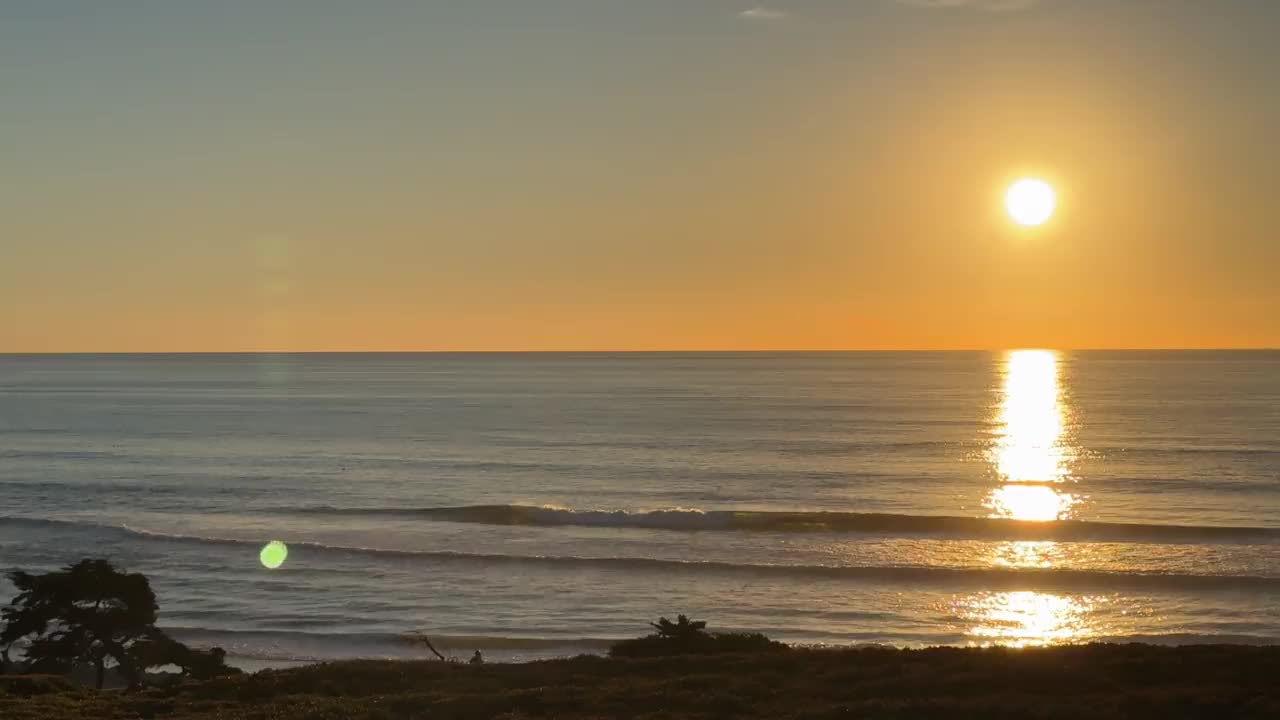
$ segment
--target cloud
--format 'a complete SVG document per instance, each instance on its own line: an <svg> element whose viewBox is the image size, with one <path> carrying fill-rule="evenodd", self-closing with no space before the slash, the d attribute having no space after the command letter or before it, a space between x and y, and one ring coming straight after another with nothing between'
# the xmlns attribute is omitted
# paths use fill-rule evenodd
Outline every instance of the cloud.
<svg viewBox="0 0 1280 720"><path fill-rule="evenodd" d="M1039 4L1041 0L895 0L901 4L926 8L967 8L986 11L1009 11L1025 9Z"/></svg>
<svg viewBox="0 0 1280 720"><path fill-rule="evenodd" d="M788 16L785 12L769 9L758 6L738 13L738 18L749 21L774 21L783 19Z"/></svg>

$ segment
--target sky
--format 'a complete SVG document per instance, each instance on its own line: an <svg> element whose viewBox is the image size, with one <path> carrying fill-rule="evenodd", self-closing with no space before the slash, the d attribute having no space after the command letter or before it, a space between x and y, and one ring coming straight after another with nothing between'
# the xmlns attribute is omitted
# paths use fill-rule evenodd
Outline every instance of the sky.
<svg viewBox="0 0 1280 720"><path fill-rule="evenodd" d="M1268 0L385 0L0 0L0 352L1091 348L1280 347L1280 3ZM1022 175L1044 178L1058 193L1057 213L1041 228L1018 228L1002 211L1002 190Z"/></svg>

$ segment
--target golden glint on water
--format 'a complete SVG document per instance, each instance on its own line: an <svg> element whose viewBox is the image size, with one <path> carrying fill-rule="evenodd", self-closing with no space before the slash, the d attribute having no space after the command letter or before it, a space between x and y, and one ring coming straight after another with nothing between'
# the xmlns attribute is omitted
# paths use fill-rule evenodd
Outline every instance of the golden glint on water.
<svg viewBox="0 0 1280 720"><path fill-rule="evenodd" d="M997 474L1004 484L989 493L984 503L993 517L1035 521L1050 521L1069 517L1077 498L1052 486L1070 478L1068 457L1063 440L1066 411L1061 400L1057 354L1042 350L1022 350L1009 353L1005 363L1003 384L997 418L997 440L991 452L991 459Z"/></svg>
<svg viewBox="0 0 1280 720"><path fill-rule="evenodd" d="M984 593L962 604L959 610L961 614L977 624L969 630L969 634L979 639L980 644L998 644L1018 647L1037 646L1082 641L1095 634L1086 620L1097 600L1086 597L1075 597L1030 591Z"/></svg>

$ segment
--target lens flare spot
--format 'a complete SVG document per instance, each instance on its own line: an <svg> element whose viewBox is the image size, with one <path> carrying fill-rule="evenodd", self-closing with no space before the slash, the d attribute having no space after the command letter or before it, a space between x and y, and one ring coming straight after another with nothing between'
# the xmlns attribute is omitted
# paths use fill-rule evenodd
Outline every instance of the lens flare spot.
<svg viewBox="0 0 1280 720"><path fill-rule="evenodd" d="M285 562L288 556L288 549L285 543L274 540L265 545L261 550L259 556L260 561L263 566L272 570L280 568Z"/></svg>

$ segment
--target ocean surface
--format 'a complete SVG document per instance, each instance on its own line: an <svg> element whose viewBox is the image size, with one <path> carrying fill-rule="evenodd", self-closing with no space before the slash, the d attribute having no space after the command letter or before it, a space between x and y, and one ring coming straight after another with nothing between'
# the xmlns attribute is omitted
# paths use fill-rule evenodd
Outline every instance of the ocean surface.
<svg viewBox="0 0 1280 720"><path fill-rule="evenodd" d="M643 354L409 354L0 356L0 567L40 570L97 555L149 576L160 599L161 625L188 642L225 646L233 664L251 668L344 657L427 657L419 632L449 655L520 659L603 651L610 639L641 635L658 615L688 614L718 630L757 630L789 642L837 645L1031 645L1092 641L1280 643L1280 352L1082 352L1018 351L1006 353ZM258 551L272 539L288 544L289 557L279 570L262 567ZM0 602L13 594L0 580Z"/></svg>

